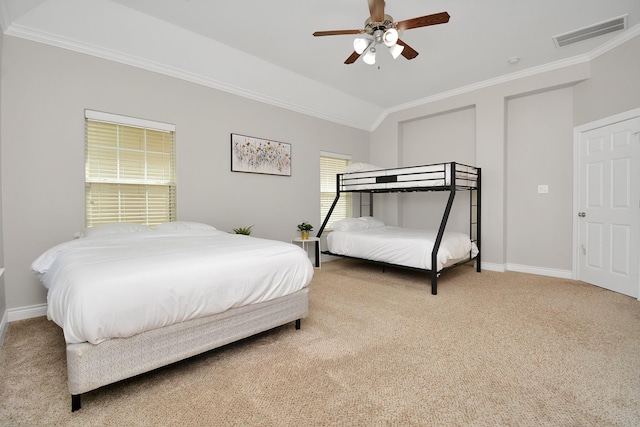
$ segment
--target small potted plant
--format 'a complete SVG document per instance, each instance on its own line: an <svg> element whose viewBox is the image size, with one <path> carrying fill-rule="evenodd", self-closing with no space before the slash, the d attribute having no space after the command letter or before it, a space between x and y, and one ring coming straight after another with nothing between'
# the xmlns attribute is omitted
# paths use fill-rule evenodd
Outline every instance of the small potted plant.
<svg viewBox="0 0 640 427"><path fill-rule="evenodd" d="M297 225L298 230L300 230L301 234L301 238L306 241L309 237L309 232L313 229L312 225L304 221L303 222Z"/></svg>
<svg viewBox="0 0 640 427"><path fill-rule="evenodd" d="M248 227L243 227L235 228L232 230L236 233L234 234L249 235L251 234L251 230L253 226L253 225Z"/></svg>

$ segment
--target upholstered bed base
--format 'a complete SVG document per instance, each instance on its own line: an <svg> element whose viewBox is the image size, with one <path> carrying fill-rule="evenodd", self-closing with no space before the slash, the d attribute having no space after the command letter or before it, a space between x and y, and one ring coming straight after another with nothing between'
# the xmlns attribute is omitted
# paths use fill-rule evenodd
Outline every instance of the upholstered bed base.
<svg viewBox="0 0 640 427"><path fill-rule="evenodd" d="M296 328L300 327L300 319L308 315L308 289L304 288L296 293L270 301L232 309L222 313L153 330L124 339L111 339L96 345L88 343L67 344L68 387L72 397L72 412L81 408L81 394L98 388L187 358L296 320Z"/></svg>

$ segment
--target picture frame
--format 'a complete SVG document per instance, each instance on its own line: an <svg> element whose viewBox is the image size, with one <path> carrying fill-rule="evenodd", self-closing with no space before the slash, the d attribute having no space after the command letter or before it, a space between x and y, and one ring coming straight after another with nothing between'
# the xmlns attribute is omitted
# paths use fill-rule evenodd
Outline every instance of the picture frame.
<svg viewBox="0 0 640 427"><path fill-rule="evenodd" d="M286 176L291 176L291 144L244 135L231 133L231 172L238 172L253 173Z"/></svg>

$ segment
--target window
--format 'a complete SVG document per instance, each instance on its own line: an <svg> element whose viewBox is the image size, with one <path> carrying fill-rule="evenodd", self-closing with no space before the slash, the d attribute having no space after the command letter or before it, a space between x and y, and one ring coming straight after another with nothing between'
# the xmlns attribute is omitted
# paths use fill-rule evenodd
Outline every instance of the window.
<svg viewBox="0 0 640 427"><path fill-rule="evenodd" d="M86 227L115 222L130 222L152 225L176 220L175 143L175 126L171 125L99 112L86 110L85 183Z"/></svg>
<svg viewBox="0 0 640 427"><path fill-rule="evenodd" d="M321 205L321 220L324 221L336 196L336 174L343 173L345 169L351 162L350 156L338 154L322 152L320 157ZM327 228L330 229L333 222L343 219L352 217L352 193L341 193L341 196L331 216L330 220L327 224Z"/></svg>

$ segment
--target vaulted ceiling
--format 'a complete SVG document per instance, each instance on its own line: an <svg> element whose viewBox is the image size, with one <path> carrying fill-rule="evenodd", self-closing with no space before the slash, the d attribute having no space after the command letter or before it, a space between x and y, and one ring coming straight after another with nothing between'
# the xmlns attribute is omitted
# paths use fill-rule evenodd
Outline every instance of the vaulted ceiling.
<svg viewBox="0 0 640 427"><path fill-rule="evenodd" d="M378 52L376 65L367 65L360 59L348 66L343 63L353 51L353 35L313 37L313 31L361 29L369 15L367 0L234 0L0 0L0 23L5 34L29 39L137 66L362 129L371 129L386 113L422 103L436 97L590 60L601 52L640 34L640 1L636 0L447 0L386 0L385 12L397 21L447 11L451 17L449 23L407 30L400 37L420 54L414 59L393 58L386 52ZM556 47L552 37L624 16L626 28L563 47ZM515 57L520 59L515 64L508 61Z"/></svg>

